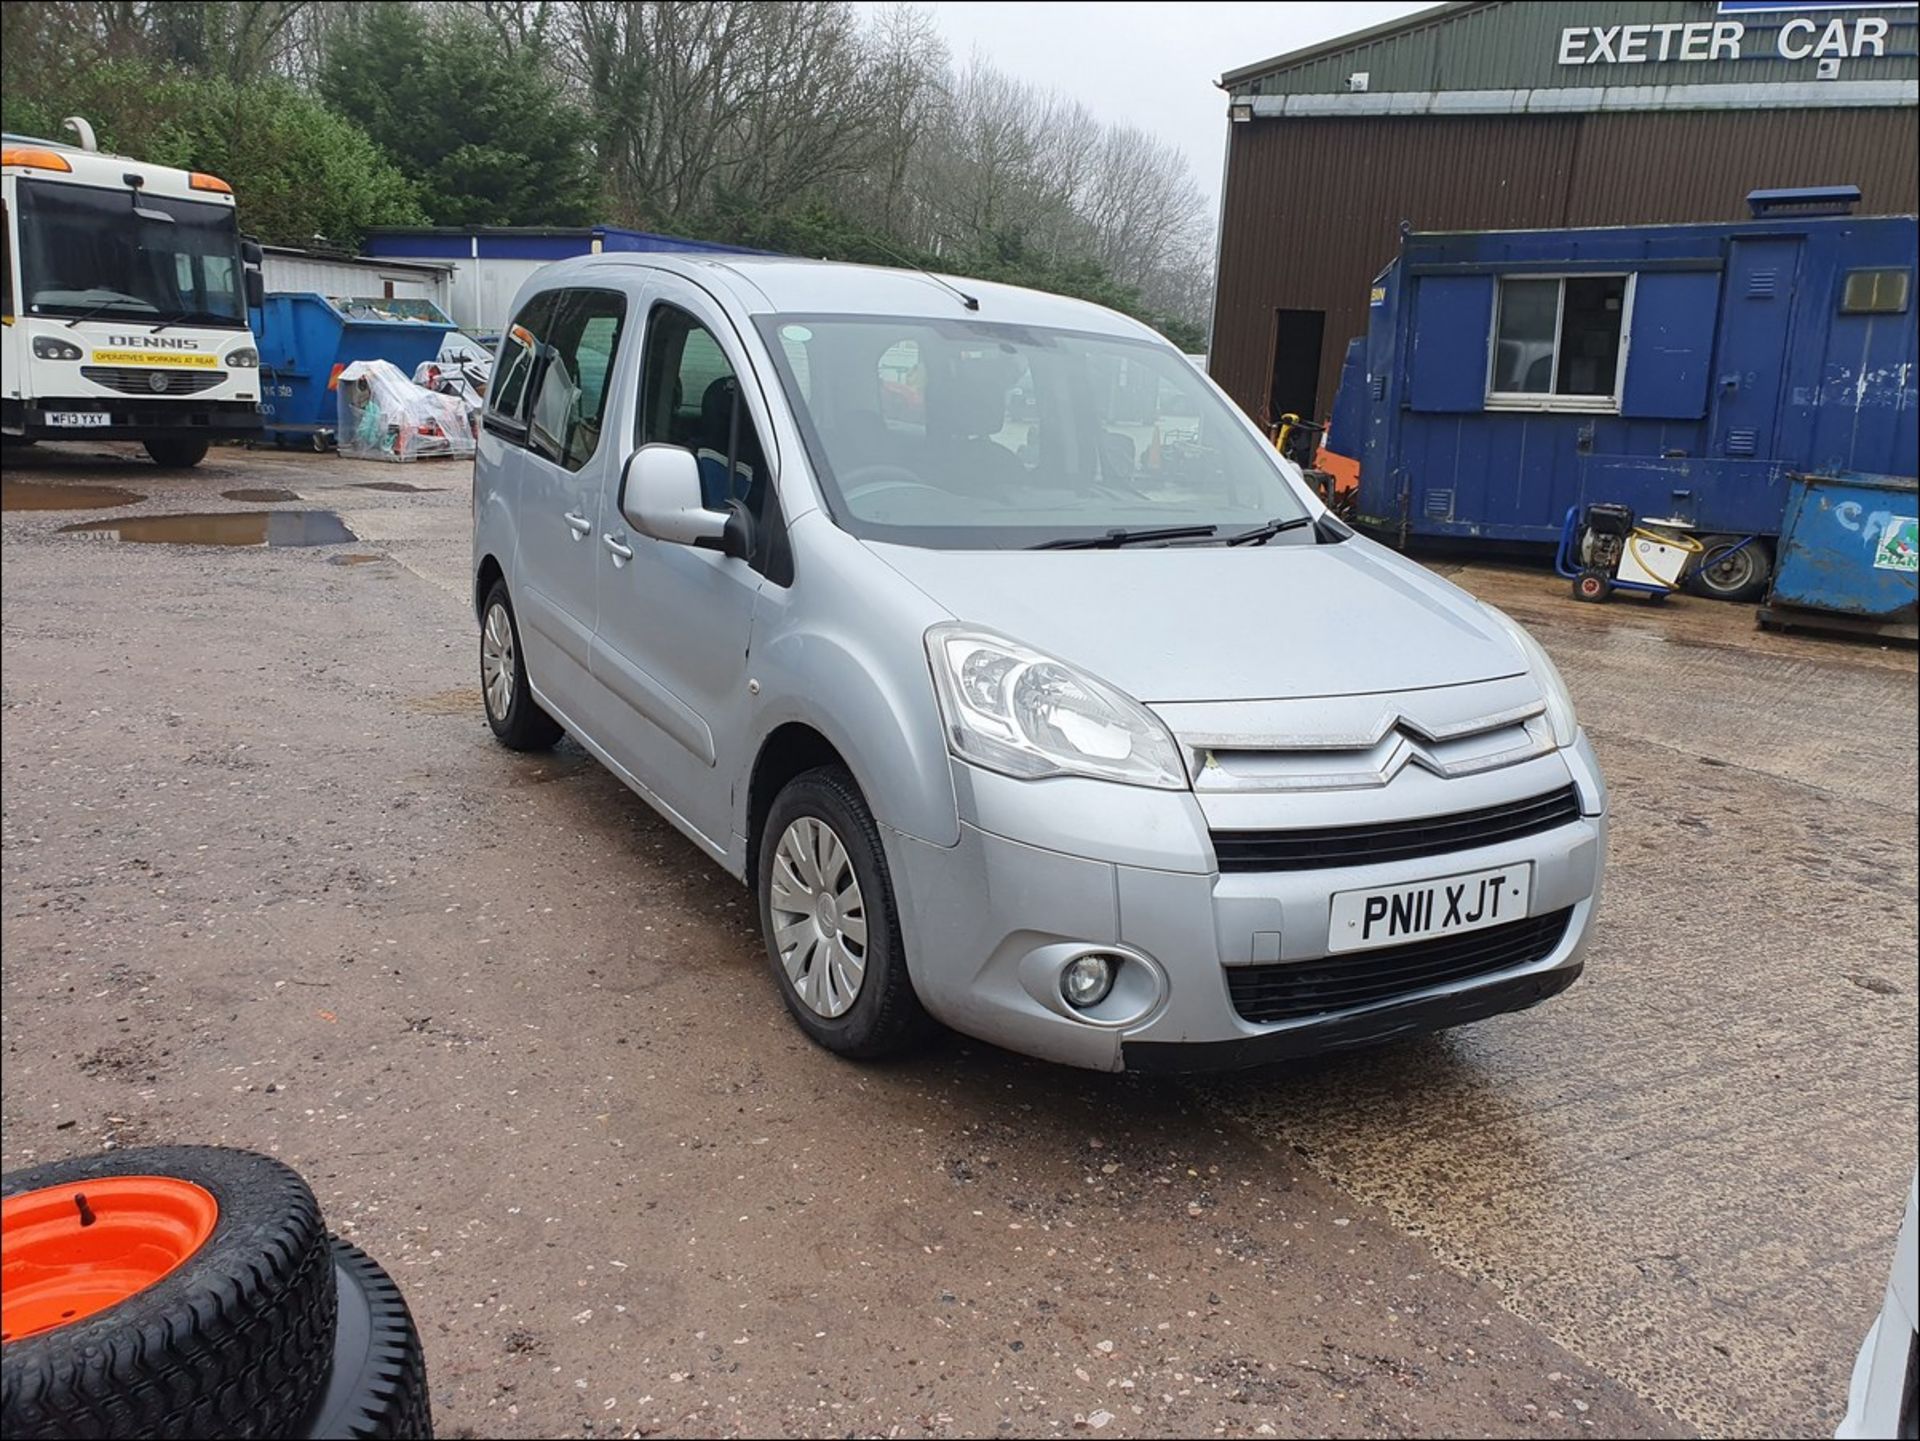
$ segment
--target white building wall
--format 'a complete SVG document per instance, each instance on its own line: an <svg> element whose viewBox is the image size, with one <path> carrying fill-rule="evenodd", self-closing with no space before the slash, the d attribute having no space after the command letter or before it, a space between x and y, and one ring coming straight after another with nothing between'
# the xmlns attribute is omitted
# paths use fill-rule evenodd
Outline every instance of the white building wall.
<svg viewBox="0 0 1920 1441"><path fill-rule="evenodd" d="M552 262L532 259L460 258L448 262L453 266L446 307L458 327L467 333L492 335L503 332L510 319L513 301L521 286L537 271Z"/></svg>
<svg viewBox="0 0 1920 1441"><path fill-rule="evenodd" d="M377 298L427 298L448 312L452 277L448 270L369 258L320 257L281 253L269 249L263 254L262 265L265 287L268 292L312 292L330 296Z"/></svg>

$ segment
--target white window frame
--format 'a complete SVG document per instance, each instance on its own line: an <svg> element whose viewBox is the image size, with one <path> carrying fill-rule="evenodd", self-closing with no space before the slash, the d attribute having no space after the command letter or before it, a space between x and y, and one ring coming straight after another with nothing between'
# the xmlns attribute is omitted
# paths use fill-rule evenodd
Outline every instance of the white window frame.
<svg viewBox="0 0 1920 1441"><path fill-rule="evenodd" d="M1569 272L1511 272L1497 275L1489 334L1484 408L1490 411L1563 412L1617 414L1620 408L1632 331L1632 319L1637 279L1636 272L1602 271ZM1602 395L1565 395L1552 393L1504 392L1493 389L1505 281L1550 280L1559 282L1553 341L1552 376L1557 384L1565 302L1565 283L1570 279L1601 279L1620 278L1625 281L1621 307L1620 339L1611 394Z"/></svg>

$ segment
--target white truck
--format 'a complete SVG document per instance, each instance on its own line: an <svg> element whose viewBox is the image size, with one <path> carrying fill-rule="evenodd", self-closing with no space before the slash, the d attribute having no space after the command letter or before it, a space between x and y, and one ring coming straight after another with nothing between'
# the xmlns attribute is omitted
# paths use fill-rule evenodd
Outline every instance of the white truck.
<svg viewBox="0 0 1920 1441"><path fill-rule="evenodd" d="M262 301L258 246L240 237L231 187L216 176L130 160L96 150L90 127L76 119L77 145L6 134L0 174L0 210L4 223L4 303L0 329L0 439L15 442L84 438L138 441L164 467L198 464L212 441L255 437L261 427L259 358L248 315Z"/></svg>

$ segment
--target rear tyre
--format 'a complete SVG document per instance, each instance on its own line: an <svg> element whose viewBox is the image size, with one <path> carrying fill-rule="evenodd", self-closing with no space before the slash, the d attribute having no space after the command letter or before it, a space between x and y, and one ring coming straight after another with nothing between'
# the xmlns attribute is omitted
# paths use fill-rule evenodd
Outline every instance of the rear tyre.
<svg viewBox="0 0 1920 1441"><path fill-rule="evenodd" d="M292 1435L323 1388L332 1356L337 1293L327 1238L312 1190L291 1168L263 1155L215 1147L158 1147L52 1163L4 1177L5 1330L10 1333L0 1351L0 1431L10 1438L277 1437ZM216 1208L169 1240L183 1213L160 1206L159 1196L187 1197L198 1188ZM145 1263L156 1246L163 1254L162 1275Z"/></svg>
<svg viewBox="0 0 1920 1441"><path fill-rule="evenodd" d="M1593 603L1605 602L1609 597L1613 588L1611 578L1603 571L1596 569L1583 570L1572 582L1572 593L1576 600Z"/></svg>
<svg viewBox="0 0 1920 1441"><path fill-rule="evenodd" d="M877 827L853 777L837 764L803 773L783 787L771 806L758 840L757 895L769 959L786 1005L801 1029L819 1045L851 1059L876 1059L902 1052L932 1029L908 976L896 905Z"/></svg>
<svg viewBox="0 0 1920 1441"><path fill-rule="evenodd" d="M1757 599L1765 592L1773 567L1772 550L1764 540L1755 539L1741 548L1743 537L1731 535L1710 535L1703 538L1704 549L1689 579L1690 586L1698 594L1712 598L1742 602Z"/></svg>
<svg viewBox="0 0 1920 1441"><path fill-rule="evenodd" d="M160 467L184 469L196 466L205 458L210 444L205 438L181 437L148 439L142 444L151 458Z"/></svg>
<svg viewBox="0 0 1920 1441"><path fill-rule="evenodd" d="M429 1394L421 1340L400 1291L378 1264L356 1247L336 1238L330 1245L339 1301L331 1373L312 1416L299 1434L317 1438L428 1438L432 1436Z"/></svg>
<svg viewBox="0 0 1920 1441"><path fill-rule="evenodd" d="M500 578L491 588L481 610L480 662L483 702L490 727L504 745L518 751L550 750L565 732L538 704L531 694L516 620L505 580Z"/></svg>

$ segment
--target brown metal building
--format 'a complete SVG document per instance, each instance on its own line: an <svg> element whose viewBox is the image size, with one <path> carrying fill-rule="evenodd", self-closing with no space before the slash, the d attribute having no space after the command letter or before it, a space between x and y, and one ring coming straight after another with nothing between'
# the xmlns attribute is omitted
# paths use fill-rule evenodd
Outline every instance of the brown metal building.
<svg viewBox="0 0 1920 1441"><path fill-rule="evenodd" d="M1920 205L1920 70L1913 3L1860 7L1704 0L1464 0L1228 73L1219 83L1229 94L1230 126L1209 371L1255 417L1329 414L1347 341L1366 330L1370 281L1394 253L1401 225L1428 231L1742 219L1750 189L1852 183L1864 192L1859 213L1913 213Z"/></svg>

